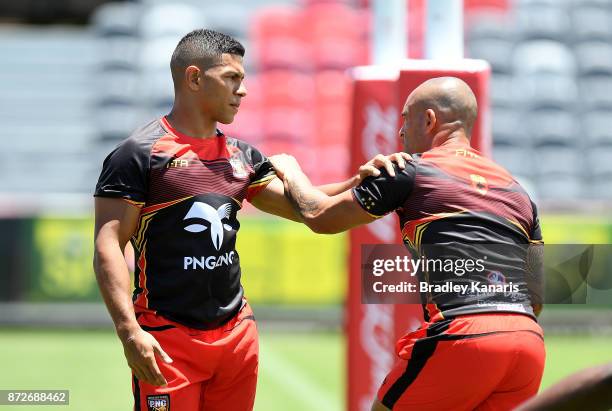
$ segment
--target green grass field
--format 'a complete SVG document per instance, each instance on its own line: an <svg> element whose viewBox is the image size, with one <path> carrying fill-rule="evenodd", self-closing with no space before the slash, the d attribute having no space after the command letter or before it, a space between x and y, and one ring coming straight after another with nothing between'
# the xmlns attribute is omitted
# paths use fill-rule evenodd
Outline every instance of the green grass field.
<svg viewBox="0 0 612 411"><path fill-rule="evenodd" d="M124 360L121 346L113 333L103 331L37 330L0 330L0 389L70 389L70 406L45 406L44 410L114 411L131 409L130 375ZM340 333L303 333L297 334L264 332L261 336L261 352L260 377L255 411L277 411L290 409L294 411L331 410L343 410L345 381L344 362L344 340ZM547 365L543 383L545 387L574 371L590 365L612 361L612 337L569 336L565 337L548 335L546 339L547 349ZM0 406L1 411L9 410L22 411L35 408L24 406Z"/></svg>

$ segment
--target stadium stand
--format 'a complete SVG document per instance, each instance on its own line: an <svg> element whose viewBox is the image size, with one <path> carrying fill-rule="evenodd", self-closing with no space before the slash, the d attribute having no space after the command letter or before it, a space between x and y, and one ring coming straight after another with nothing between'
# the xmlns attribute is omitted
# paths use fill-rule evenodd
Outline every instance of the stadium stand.
<svg viewBox="0 0 612 411"><path fill-rule="evenodd" d="M97 136L91 121L91 108L95 100L94 86L95 78L90 75L96 66L95 49L95 38L86 32L64 28L30 28L4 26L1 30L0 52L3 56L3 63L0 69L0 118L3 122L5 135L11 139L11 155L4 158L0 173L0 192L20 193L79 192L86 191L91 184L93 167L86 157L92 150L92 144Z"/></svg>
<svg viewBox="0 0 612 411"><path fill-rule="evenodd" d="M140 123L166 112L172 104L173 89L168 70L169 58L178 39L192 28L206 26L237 36L247 47L246 63L248 95L234 124L224 127L224 131L257 145L266 153L285 151L294 152L316 183L346 177L351 90L346 68L368 62L369 14L364 7L368 1L316 0L238 0L226 3L210 0L185 0L179 3L160 0L108 3L97 8L86 29L3 27L0 47L6 62L0 69L2 118L9 134L18 137L14 148L21 154L1 164L0 192L66 192L89 193L100 163L82 160L88 155L98 160ZM602 0L465 0L466 46L468 57L488 59L492 66L491 95L495 157L516 174L531 179L542 197L561 198L573 191L595 198L604 198L607 194L592 187L608 184L609 170L596 162L611 152L612 136L612 3ZM410 0L410 56L418 56L422 52L423 0ZM34 88L28 84L37 64L46 66L44 73L36 70L38 85ZM558 191L554 178L562 179L575 188ZM554 168L567 161L582 161L583 166L570 165L561 170ZM34 172L23 171L23 161L36 167ZM29 121L36 112L36 123ZM534 155L539 161L531 166Z"/></svg>
<svg viewBox="0 0 612 411"><path fill-rule="evenodd" d="M584 196L591 199L610 199L610 172L606 165L612 157L612 116L612 83L609 79L612 72L611 22L612 2L597 0L517 0L509 3L511 7L486 7L466 10L466 48L469 57L487 59L492 65L491 97L493 125L494 157L512 172L533 182L538 196L543 199L576 199Z"/></svg>

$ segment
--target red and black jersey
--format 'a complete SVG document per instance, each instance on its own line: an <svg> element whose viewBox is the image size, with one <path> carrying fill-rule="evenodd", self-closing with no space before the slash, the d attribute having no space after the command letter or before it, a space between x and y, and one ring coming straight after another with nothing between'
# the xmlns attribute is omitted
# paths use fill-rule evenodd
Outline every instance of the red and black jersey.
<svg viewBox="0 0 612 411"><path fill-rule="evenodd" d="M370 177L353 190L354 197L369 214L379 217L393 211L397 211L403 240L413 256L418 258L461 257L483 259L483 269L466 275L437 270L422 270L418 272L419 280L434 283L446 282L486 284L512 283L518 287L518 292L504 293L488 293L427 292L421 294L426 319L433 321L455 315L484 312L519 312L532 315L530 289L525 271L526 251L530 244L543 242L536 207L520 184L504 169L466 144L450 141L413 158L402 171L396 167L396 178L390 177L383 169L379 177Z"/></svg>
<svg viewBox="0 0 612 411"><path fill-rule="evenodd" d="M194 328L207 329L219 326L238 312L242 304L243 294L239 257L235 247L239 225L237 213L245 199L250 200L276 176L269 160L251 145L218 132L216 137L204 139L190 137L173 129L164 117L137 130L107 156L95 192L95 196L122 198L141 207L139 225L131 240L136 254L135 289L133 297L136 310L152 310L170 319Z"/></svg>

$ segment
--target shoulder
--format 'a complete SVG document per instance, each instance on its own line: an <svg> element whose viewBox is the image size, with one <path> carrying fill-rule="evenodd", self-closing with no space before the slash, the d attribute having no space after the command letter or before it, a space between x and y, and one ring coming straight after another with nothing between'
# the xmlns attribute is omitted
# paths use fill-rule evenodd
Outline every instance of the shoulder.
<svg viewBox="0 0 612 411"><path fill-rule="evenodd" d="M163 136L167 133L160 124L158 120L154 120L136 129L130 136L129 136L117 144L116 146L109 156L134 157L150 156L151 150L154 144Z"/></svg>
<svg viewBox="0 0 612 411"><path fill-rule="evenodd" d="M225 137L227 146L230 147L234 147L243 153L244 153L246 159L253 163L259 163L267 159L257 148L250 144L242 140L232 137L226 135Z"/></svg>
<svg viewBox="0 0 612 411"><path fill-rule="evenodd" d="M162 137L168 133L161 124L157 118L138 128L127 138L120 143L120 146L125 146L132 149L149 149L146 151L150 151L151 146Z"/></svg>
<svg viewBox="0 0 612 411"><path fill-rule="evenodd" d="M161 125L158 120L153 120L138 128L132 132L129 136L118 143L116 149L135 151L138 151L144 149L150 149L153 144L163 136L167 134L166 130Z"/></svg>
<svg viewBox="0 0 612 411"><path fill-rule="evenodd" d="M154 120L138 128L128 137L117 144L114 148L107 156L104 162L104 167L109 167L116 168L138 166L140 169L144 169L148 166L153 146L166 132L158 121Z"/></svg>

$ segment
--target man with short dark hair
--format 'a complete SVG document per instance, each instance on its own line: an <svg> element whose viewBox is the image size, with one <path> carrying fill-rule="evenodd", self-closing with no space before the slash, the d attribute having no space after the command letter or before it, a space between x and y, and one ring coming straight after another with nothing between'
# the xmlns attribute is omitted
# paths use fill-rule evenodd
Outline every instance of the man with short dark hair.
<svg viewBox="0 0 612 411"><path fill-rule="evenodd" d="M399 133L406 151L415 157L393 177L384 172L379 176L367 178L355 188L331 197L313 188L292 157L284 155L270 157L296 209L310 229L322 233L337 233L375 220L393 211L398 214L402 237L413 259L445 257L483 259L483 268L465 276L458 271L426 268L418 270L419 287L424 283L430 290L421 293L425 321L419 329L402 337L396 344L397 363L382 383L372 410L421 410L510 410L537 392L543 372L545 355L542 331L535 320L541 306L533 299L522 257L531 245L542 241L536 208L525 191L507 171L470 147L470 136L477 114L476 98L467 84L458 78L445 77L428 80L415 89L408 97L402 111L403 125ZM509 292L474 292L472 285L503 285L507 283L517 287ZM455 291L449 284L464 284L470 292ZM429 285L441 286L435 292Z"/></svg>
<svg viewBox="0 0 612 411"><path fill-rule="evenodd" d="M284 195L284 188L266 157L251 145L223 134L216 123L231 124L247 91L244 85L243 46L231 37L211 30L196 30L186 35L178 44L170 62L175 91L174 106L169 114L138 129L106 157L95 192L95 249L94 266L99 287L124 348L126 359L133 372L133 390L136 410L222 411L247 411L253 408L258 368L258 340L253 314L243 295L239 258L235 246L239 225L237 213L246 199L261 210L296 221L301 220ZM379 173L375 167L393 168L388 158L378 157L360 168L360 174L344 182L320 188L333 196L359 183L365 176ZM134 246L136 261L133 296L130 300L130 278L123 254L128 241ZM403 165L402 156L393 159Z"/></svg>

